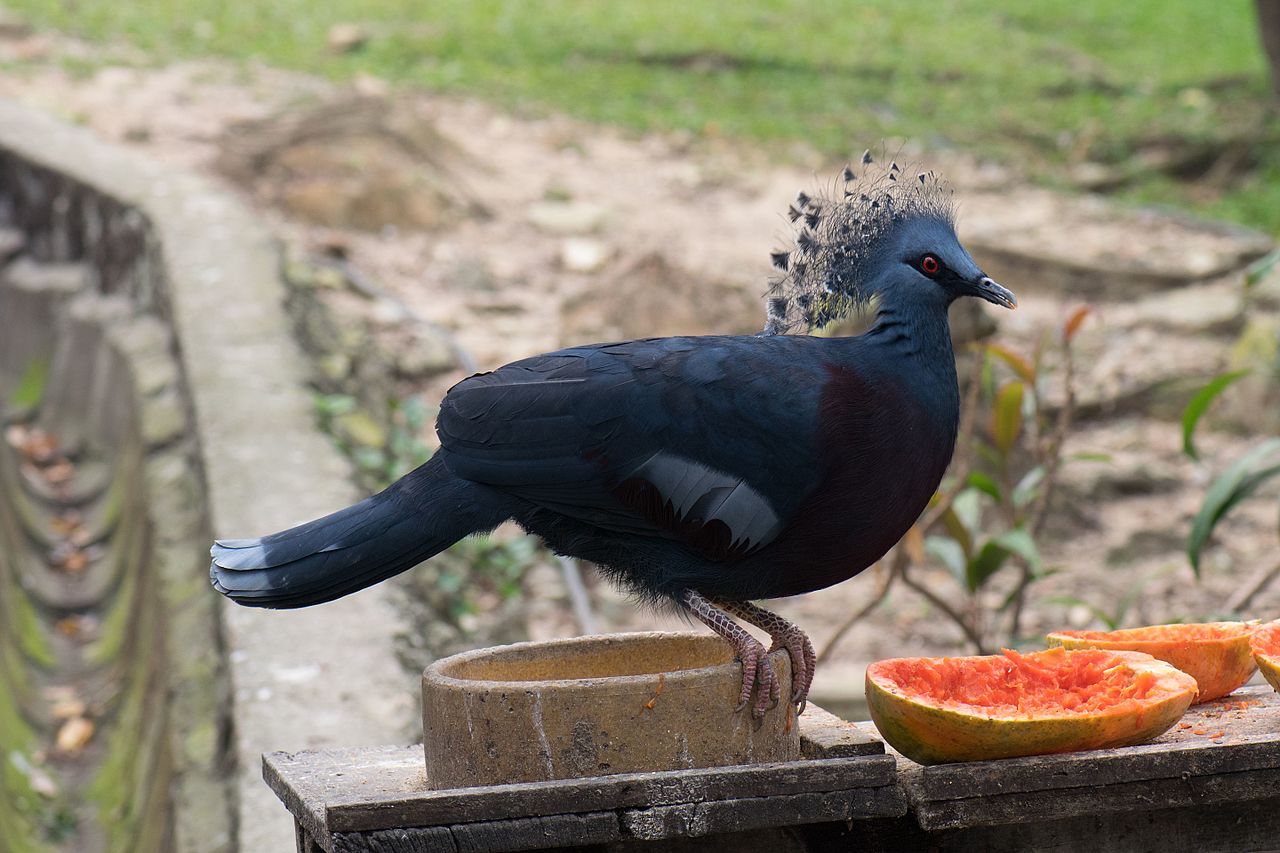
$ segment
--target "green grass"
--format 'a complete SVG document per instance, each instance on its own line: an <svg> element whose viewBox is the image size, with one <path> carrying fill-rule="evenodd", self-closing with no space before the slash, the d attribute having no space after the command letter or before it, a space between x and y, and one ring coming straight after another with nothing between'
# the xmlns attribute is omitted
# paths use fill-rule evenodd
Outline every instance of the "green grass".
<svg viewBox="0 0 1280 853"><path fill-rule="evenodd" d="M211 54L253 59L342 79L363 71L405 84L477 94L516 109L554 109L636 130L685 130L767 143L803 142L840 157L887 139L910 137L932 145L949 144L1032 166L1041 175L1062 177L1068 164L1085 157L1130 171L1126 192L1138 198L1184 204L1273 230L1280 229L1280 156L1261 140L1248 146L1247 169L1211 191L1186 185L1205 167L1196 157L1234 139L1274 135L1276 123L1262 118L1268 94L1251 1L1245 0L988 0L880 0L741 3L734 0L524 0L289 0L257 4L219 0L115 0L109 3L72 3L65 0L9 0L9 5L35 22L96 39L126 39L162 58ZM373 34L365 48L337 56L326 48L327 28L337 22L360 22ZM1194 161L1174 180L1142 164L1162 150Z"/></svg>

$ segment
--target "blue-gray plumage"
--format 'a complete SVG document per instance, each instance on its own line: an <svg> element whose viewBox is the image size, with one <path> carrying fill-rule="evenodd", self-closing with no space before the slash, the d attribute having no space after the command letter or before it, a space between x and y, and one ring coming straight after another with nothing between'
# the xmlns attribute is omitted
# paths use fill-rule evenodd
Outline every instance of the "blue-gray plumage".
<svg viewBox="0 0 1280 853"><path fill-rule="evenodd" d="M328 601L401 573L465 536L513 519L560 553L593 561L613 578L647 599L676 601L733 643L743 666L743 705L759 676L758 714L779 691L760 644L729 618L730 613L765 628L793 659L793 701L803 702L813 675L813 647L799 629L748 602L816 590L849 578L879 559L914 523L938 485L954 450L960 404L946 308L966 294L1013 308L1014 296L983 274L955 236L948 193L930 172L900 181L898 165L862 177L856 191L797 199L805 224L793 250L772 256L782 275L772 287L764 336L662 338L578 347L522 360L460 382L444 398L436 425L441 447L432 460L377 495L325 518L264 538L215 542L210 576L215 587L243 605L293 608ZM873 328L857 337L829 338L802 334L865 305L875 312Z"/></svg>

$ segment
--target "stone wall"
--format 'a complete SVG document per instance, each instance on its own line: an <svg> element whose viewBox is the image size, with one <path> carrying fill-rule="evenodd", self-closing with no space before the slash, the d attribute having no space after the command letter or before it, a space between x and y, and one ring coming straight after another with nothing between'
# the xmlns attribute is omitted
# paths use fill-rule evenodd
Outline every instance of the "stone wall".
<svg viewBox="0 0 1280 853"><path fill-rule="evenodd" d="M290 849L291 823L259 779L259 754L268 749L396 741L412 728L414 684L395 665L392 637L402 626L382 593L374 589L333 607L293 614L234 609L208 589L208 546L211 537L259 534L333 510L354 498L348 466L315 427L303 360L287 328L277 253L268 232L233 199L200 181L102 144L83 132L0 100L0 400L8 401L9 446L0 450L0 748L7 758L0 774L0 837L17 849L258 851ZM68 712L51 710L65 681L75 683L87 698L79 715L95 726L86 744L59 754L58 740ZM98 627L93 636L67 639L67 618L82 616ZM74 538L79 556L74 573L54 555ZM38 459L44 434L56 439L58 459Z"/></svg>

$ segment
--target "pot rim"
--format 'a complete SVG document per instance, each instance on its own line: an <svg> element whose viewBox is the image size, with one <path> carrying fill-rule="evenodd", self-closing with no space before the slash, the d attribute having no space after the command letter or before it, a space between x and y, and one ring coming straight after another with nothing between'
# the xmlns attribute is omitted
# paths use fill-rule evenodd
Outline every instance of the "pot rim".
<svg viewBox="0 0 1280 853"><path fill-rule="evenodd" d="M446 672L480 659L501 659L531 648L549 649L633 642L641 640L713 642L726 642L715 635L698 632L666 632L656 631L593 635L544 641L530 641L468 651L434 661L423 672L424 686L474 693L493 691L532 692L553 688L559 691L599 691L606 688L635 688L651 691L656 677L663 676L665 687L689 687L729 675L734 679L740 679L741 663L735 659L725 662L702 667L624 675L575 678L525 680L500 680L461 678ZM783 648L769 654L787 654Z"/></svg>

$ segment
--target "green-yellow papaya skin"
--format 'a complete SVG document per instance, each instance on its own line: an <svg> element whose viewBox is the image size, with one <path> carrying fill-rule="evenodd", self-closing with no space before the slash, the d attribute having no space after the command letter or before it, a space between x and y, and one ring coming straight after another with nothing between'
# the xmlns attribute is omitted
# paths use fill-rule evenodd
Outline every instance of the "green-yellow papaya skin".
<svg viewBox="0 0 1280 853"><path fill-rule="evenodd" d="M1273 622L1258 627L1251 636L1251 650L1255 660L1265 679L1276 691L1280 693L1280 622Z"/></svg>
<svg viewBox="0 0 1280 853"><path fill-rule="evenodd" d="M876 662L867 670L866 693L872 719L885 740L903 756L922 764L973 761L1134 745L1152 740L1173 726L1188 708L1198 691L1194 678L1144 653L1055 649L1023 655L1007 651L1002 655L959 658L904 658Z"/></svg>

